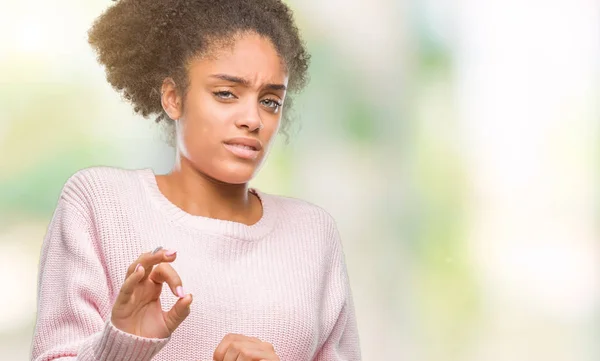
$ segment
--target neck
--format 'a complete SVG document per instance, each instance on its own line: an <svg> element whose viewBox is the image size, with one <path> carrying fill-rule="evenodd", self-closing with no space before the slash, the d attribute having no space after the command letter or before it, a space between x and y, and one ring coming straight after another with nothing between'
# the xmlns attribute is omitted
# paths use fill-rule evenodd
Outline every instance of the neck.
<svg viewBox="0 0 600 361"><path fill-rule="evenodd" d="M262 208L257 197L250 195L247 183L241 184L228 184L215 179L195 169L185 158L181 157L169 174L157 177L157 183L164 196L177 206L186 212L193 215L238 222L250 225L257 222L262 215Z"/></svg>

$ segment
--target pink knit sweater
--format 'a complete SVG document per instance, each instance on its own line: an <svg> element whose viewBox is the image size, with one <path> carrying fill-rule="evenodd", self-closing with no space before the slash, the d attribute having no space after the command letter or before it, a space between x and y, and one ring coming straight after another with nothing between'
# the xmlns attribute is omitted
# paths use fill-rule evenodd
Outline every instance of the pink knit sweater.
<svg viewBox="0 0 600 361"><path fill-rule="evenodd" d="M107 167L94 167L77 172L65 184L42 247L38 284L38 311L32 346L32 360L88 360L100 361L185 360L208 361L226 333L238 333L272 343L282 361L325 360L361 360L357 326L342 245L333 219L322 209L303 201L265 194L255 190L263 205L263 217L252 226L234 222L190 215L172 204L159 190L152 169L133 171ZM184 290L194 296L190 315L168 339L143 338L120 331L110 323L111 310L129 265L142 253L150 251L158 246L179 251L173 266L182 278ZM170 308L177 299L165 285L161 298L164 309Z"/></svg>

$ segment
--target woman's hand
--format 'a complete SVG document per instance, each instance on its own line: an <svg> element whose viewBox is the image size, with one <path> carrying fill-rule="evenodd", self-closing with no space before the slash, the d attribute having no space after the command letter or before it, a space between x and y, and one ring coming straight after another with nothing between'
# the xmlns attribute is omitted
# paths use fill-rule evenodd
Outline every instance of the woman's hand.
<svg viewBox="0 0 600 361"><path fill-rule="evenodd" d="M250 337L238 334L227 334L218 346L213 355L213 359L216 361L280 361L280 359L275 352L273 345L267 342L263 342L259 339L255 337Z"/></svg>
<svg viewBox="0 0 600 361"><path fill-rule="evenodd" d="M142 254L128 269L125 281L116 300L112 310L111 322L117 328L128 333L147 338L167 338L181 323L190 313L190 306L193 296L184 294L180 277L169 263L174 261L177 254L173 251L164 250L160 247L152 252ZM163 282L167 283L171 290L179 299L168 312L162 310L159 297L161 293Z"/></svg>

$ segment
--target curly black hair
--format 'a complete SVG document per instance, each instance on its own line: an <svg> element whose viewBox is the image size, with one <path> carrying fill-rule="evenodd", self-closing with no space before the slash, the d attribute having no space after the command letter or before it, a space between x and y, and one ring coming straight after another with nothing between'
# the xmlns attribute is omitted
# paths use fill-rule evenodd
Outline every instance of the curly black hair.
<svg viewBox="0 0 600 361"><path fill-rule="evenodd" d="M157 123L164 119L170 126L172 122L162 108L160 89L165 78L172 77L184 98L190 82L187 75L187 64L195 57L204 55L232 41L235 35L241 32L252 31L271 40L284 62L288 75L288 88L291 93L298 93L307 84L310 56L295 24L291 9L280 0L119 0L94 21L88 33L88 41L96 52L99 63L105 67L108 82L128 101L132 103L135 112L146 118L154 116ZM289 124L288 112L284 112L281 130L285 134ZM291 100L288 94L286 108L290 108ZM170 135L171 144L174 138Z"/></svg>

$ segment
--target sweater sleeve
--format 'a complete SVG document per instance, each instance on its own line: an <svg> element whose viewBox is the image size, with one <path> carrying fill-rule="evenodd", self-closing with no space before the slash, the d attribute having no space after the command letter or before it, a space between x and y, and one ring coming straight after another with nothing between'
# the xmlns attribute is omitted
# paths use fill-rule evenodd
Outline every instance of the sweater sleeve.
<svg viewBox="0 0 600 361"><path fill-rule="evenodd" d="M143 361L150 360L165 346L169 339L157 339L145 338L126 333L114 327L110 321L110 316L112 308L107 277L99 252L99 242L94 236L91 213L74 185L75 181L71 180L64 187L42 245L38 277L37 315L31 350L31 359L37 361L64 360L97 361L112 360L117 361L122 360Z"/></svg>
<svg viewBox="0 0 600 361"><path fill-rule="evenodd" d="M326 294L335 301L328 303L333 309L338 310L335 323L330 333L322 346L318 351L313 361L361 361L361 356L360 343L352 293L350 286L344 254L338 230L333 224L332 231L333 249L329 283Z"/></svg>

